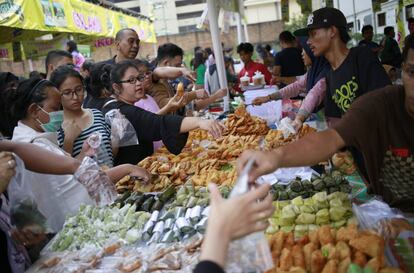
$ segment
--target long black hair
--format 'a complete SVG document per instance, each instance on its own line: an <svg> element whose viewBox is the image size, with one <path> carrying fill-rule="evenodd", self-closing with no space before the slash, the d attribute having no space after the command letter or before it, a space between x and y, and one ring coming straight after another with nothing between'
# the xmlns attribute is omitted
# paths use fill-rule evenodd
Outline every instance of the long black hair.
<svg viewBox="0 0 414 273"><path fill-rule="evenodd" d="M125 60L116 64L112 69L110 75L110 81L111 91L114 93L112 86L113 83L119 84L123 77L124 77L125 73L129 68L133 68L137 70L136 64L131 60Z"/></svg>
<svg viewBox="0 0 414 273"><path fill-rule="evenodd" d="M72 40L70 40L67 42L68 50L71 54L73 51L78 52L78 50L76 42Z"/></svg>
<svg viewBox="0 0 414 273"><path fill-rule="evenodd" d="M94 64L91 69L90 72L87 89L88 94L95 98L100 98L104 93L104 89L108 90L106 91L111 91L110 74L113 67L113 65L105 63L106 62L99 62L101 63Z"/></svg>
<svg viewBox="0 0 414 273"><path fill-rule="evenodd" d="M4 137L11 138L13 133L14 126L11 121L11 115L10 106L8 102L13 100L15 96L16 89L18 85L19 78L13 74L9 72L0 72L0 117L1 115L0 122L0 132Z"/></svg>
<svg viewBox="0 0 414 273"><path fill-rule="evenodd" d="M18 86L13 96L10 96L7 105L10 105L11 117L10 123L13 127L17 126L17 122L22 119L26 118L29 107L33 102L41 107L42 107L44 102L47 98L46 87L55 87L50 81L42 79L37 78L33 78L22 81Z"/></svg>
<svg viewBox="0 0 414 273"><path fill-rule="evenodd" d="M199 65L204 64L206 60L204 56L203 52L197 52L195 53L194 62L194 70L198 68Z"/></svg>
<svg viewBox="0 0 414 273"><path fill-rule="evenodd" d="M83 78L79 72L75 70L73 65L61 65L63 66L59 66L56 70L54 70L50 78L50 82L52 82L58 89L65 80L70 77L73 77L78 78L83 84Z"/></svg>

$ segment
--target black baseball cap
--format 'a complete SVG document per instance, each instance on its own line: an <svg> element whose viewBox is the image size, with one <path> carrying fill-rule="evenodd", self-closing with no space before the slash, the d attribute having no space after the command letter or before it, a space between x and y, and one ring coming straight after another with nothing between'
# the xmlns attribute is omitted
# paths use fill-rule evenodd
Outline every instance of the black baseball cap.
<svg viewBox="0 0 414 273"><path fill-rule="evenodd" d="M335 26L339 29L345 30L346 34L347 21L344 15L340 10L333 8L329 7L325 7L314 11L311 15L309 15L306 28L299 29L294 32L295 36L307 36L309 31L312 29L315 29L328 27Z"/></svg>

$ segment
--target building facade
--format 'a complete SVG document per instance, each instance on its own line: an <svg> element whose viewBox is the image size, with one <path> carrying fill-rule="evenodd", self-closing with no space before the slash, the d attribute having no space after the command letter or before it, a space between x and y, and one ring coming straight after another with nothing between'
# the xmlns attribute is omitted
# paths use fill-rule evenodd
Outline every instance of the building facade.
<svg viewBox="0 0 414 273"><path fill-rule="evenodd" d="M170 0L109 0L119 7L131 9L149 17L154 20L155 30L158 36L165 36L185 33L197 31L197 25L199 24L201 15L206 7L206 0L178 0L174 1ZM281 0L244 0L245 16L248 25L278 21L282 19L281 8ZM289 8L290 18L300 15L301 11L299 6L295 0L289 0ZM230 17L230 26L236 26L236 20L234 16Z"/></svg>

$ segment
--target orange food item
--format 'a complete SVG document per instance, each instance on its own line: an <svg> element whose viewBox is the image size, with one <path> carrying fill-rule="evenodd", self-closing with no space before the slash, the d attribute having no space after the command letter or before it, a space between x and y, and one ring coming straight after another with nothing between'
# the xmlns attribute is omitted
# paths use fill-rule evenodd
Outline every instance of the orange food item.
<svg viewBox="0 0 414 273"><path fill-rule="evenodd" d="M332 235L330 227L328 225L324 225L318 229L318 235L320 243L322 246L330 243L334 244L334 239Z"/></svg>
<svg viewBox="0 0 414 273"><path fill-rule="evenodd" d="M322 273L337 273L338 265L338 261L334 259L333 260L329 260L324 267L322 271Z"/></svg>
<svg viewBox="0 0 414 273"><path fill-rule="evenodd" d="M356 251L354 254L353 263L357 264L358 265L362 268L365 267L365 266L367 262L367 258L365 254L364 253L360 251Z"/></svg>
<svg viewBox="0 0 414 273"><path fill-rule="evenodd" d="M309 271L311 268L311 259L313 251L315 251L318 247L317 245L311 242L304 246L303 249L305 259L305 263L306 267L305 268Z"/></svg>
<svg viewBox="0 0 414 273"><path fill-rule="evenodd" d="M352 258L348 257L347 258L341 261L338 266L338 273L347 273L349 265L351 264L351 259Z"/></svg>
<svg viewBox="0 0 414 273"><path fill-rule="evenodd" d="M311 258L311 273L321 273L326 263L326 259L323 255L321 251L322 250L316 250L312 253Z"/></svg>
<svg viewBox="0 0 414 273"><path fill-rule="evenodd" d="M350 240L349 244L354 248L370 256L371 257L377 257L384 253L385 244L384 239L376 235L372 234L367 234Z"/></svg>
<svg viewBox="0 0 414 273"><path fill-rule="evenodd" d="M300 245L297 244L293 246L292 250L293 264L294 266L299 267L305 268L305 260L303 251L303 247Z"/></svg>
<svg viewBox="0 0 414 273"><path fill-rule="evenodd" d="M285 248L282 251L280 258L280 269L288 271L293 265L293 260L292 253L289 249Z"/></svg>
<svg viewBox="0 0 414 273"><path fill-rule="evenodd" d="M182 97L184 94L184 84L181 82L180 81L177 85L177 96Z"/></svg>

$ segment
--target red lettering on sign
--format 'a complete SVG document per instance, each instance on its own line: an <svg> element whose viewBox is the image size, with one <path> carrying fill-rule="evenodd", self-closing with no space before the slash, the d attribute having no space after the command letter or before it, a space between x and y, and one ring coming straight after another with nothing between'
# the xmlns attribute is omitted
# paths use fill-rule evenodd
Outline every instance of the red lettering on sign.
<svg viewBox="0 0 414 273"><path fill-rule="evenodd" d="M0 49L0 58L8 58L9 56L8 49L4 48L2 49Z"/></svg>

